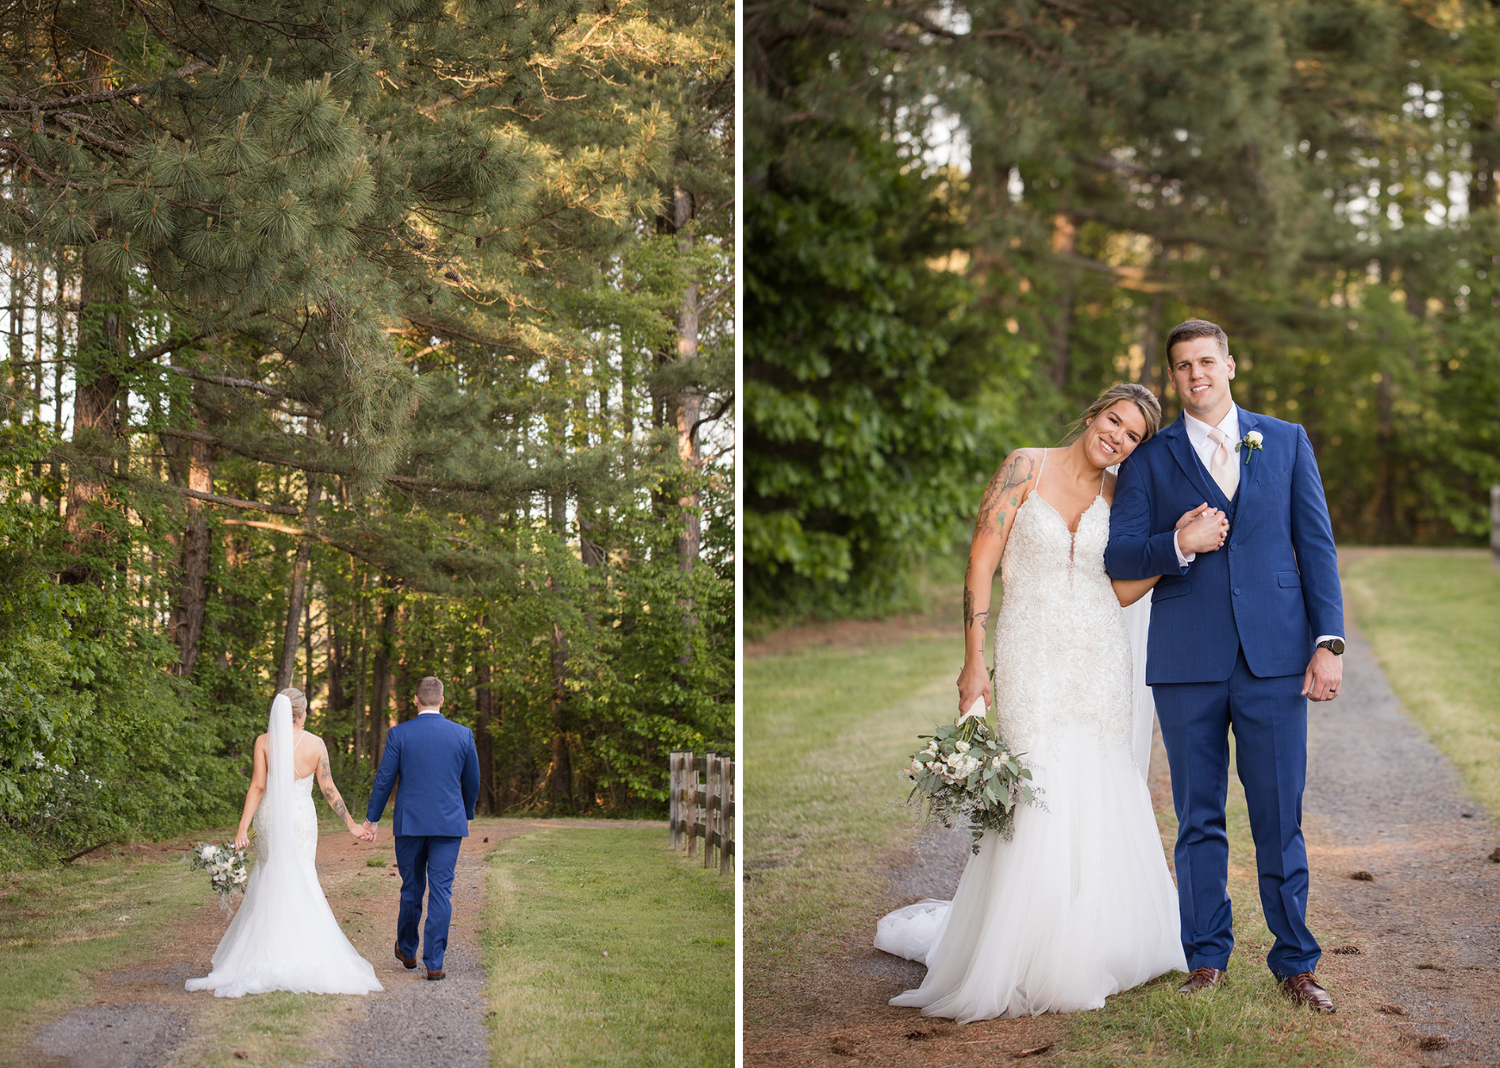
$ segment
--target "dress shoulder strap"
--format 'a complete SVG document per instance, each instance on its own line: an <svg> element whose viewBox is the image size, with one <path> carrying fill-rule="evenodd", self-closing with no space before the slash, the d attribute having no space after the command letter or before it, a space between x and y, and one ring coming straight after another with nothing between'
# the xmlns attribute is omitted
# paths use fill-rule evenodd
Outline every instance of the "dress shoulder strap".
<svg viewBox="0 0 1500 1068"><path fill-rule="evenodd" d="M1044 469L1047 456L1049 450L1044 447L1042 450L1042 458L1041 463L1038 468L1037 474L1032 488L1032 492L1039 492L1040 480Z"/></svg>

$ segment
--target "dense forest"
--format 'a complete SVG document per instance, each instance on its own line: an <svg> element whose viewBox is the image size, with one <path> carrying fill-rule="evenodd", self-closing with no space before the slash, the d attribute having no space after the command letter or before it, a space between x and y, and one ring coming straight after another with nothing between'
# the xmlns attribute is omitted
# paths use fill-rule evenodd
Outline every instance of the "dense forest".
<svg viewBox="0 0 1500 1068"><path fill-rule="evenodd" d="M447 683L446 714L475 728L482 764L481 810L629 814L662 805L669 749L733 749L734 15L728 2L537 0L501 5L440 0L71 0L45 5L0 1L0 289L5 295L0 422L0 864L32 863L133 834L158 834L231 817L243 797L250 749L276 688L296 684L312 698L309 727L327 739L345 797L362 797L390 724L411 715L414 682L430 673Z"/></svg>
<svg viewBox="0 0 1500 1068"><path fill-rule="evenodd" d="M1493 4L1415 0L1185 0L983 0L937 5L826 0L750 0L745 12L744 582L747 612L763 619L889 610L909 596L914 561L965 538L981 487L1010 448L1058 443L1064 427L1105 384L1137 380L1162 394L1168 419L1178 408L1163 379L1161 341L1176 322L1199 315L1223 324L1238 362L1238 403L1304 425L1317 451L1338 538L1359 543L1476 544L1487 529L1488 486L1500 481L1500 20Z"/></svg>

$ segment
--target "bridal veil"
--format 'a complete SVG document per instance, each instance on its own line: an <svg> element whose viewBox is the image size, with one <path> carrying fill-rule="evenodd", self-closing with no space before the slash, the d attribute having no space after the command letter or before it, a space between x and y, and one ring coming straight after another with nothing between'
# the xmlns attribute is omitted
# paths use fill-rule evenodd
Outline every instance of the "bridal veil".
<svg viewBox="0 0 1500 1068"><path fill-rule="evenodd" d="M232 997L277 990L317 993L363 994L382 989L371 964L358 953L343 933L318 883L315 865L299 848L295 826L297 805L311 806L311 776L298 783L294 769L291 701L279 694L272 704L268 728L268 773L266 787L256 814L256 858L248 879L244 899L213 956L210 975L186 981L188 991L212 989L217 997Z"/></svg>

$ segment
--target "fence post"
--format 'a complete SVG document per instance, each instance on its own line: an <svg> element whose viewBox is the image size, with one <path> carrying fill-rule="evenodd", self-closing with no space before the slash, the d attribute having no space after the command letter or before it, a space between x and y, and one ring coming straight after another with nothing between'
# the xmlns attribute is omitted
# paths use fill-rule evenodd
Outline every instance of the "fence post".
<svg viewBox="0 0 1500 1068"><path fill-rule="evenodd" d="M705 826L705 845L703 857L703 868L711 867L714 847L718 844L718 832L717 809L720 758L711 754L706 771Z"/></svg>
<svg viewBox="0 0 1500 1068"><path fill-rule="evenodd" d="M735 767L733 759L725 758L722 761L722 772L721 781L723 796L721 812L721 820L722 832L720 842L720 874L730 874L733 869L732 856L735 852L736 831L734 825L736 814L735 801Z"/></svg>
<svg viewBox="0 0 1500 1068"><path fill-rule="evenodd" d="M1500 569L1500 484L1490 486L1490 518L1491 522L1490 543L1492 558L1492 565Z"/></svg>
<svg viewBox="0 0 1500 1068"><path fill-rule="evenodd" d="M669 756L669 835L671 847L676 850L680 843L680 829L679 825L680 809L680 775L681 755L680 751L672 751Z"/></svg>
<svg viewBox="0 0 1500 1068"><path fill-rule="evenodd" d="M699 819L697 802L698 786L698 759L695 755L690 762L685 780L684 801L687 823L686 832L688 840L688 857L697 856L698 821Z"/></svg>

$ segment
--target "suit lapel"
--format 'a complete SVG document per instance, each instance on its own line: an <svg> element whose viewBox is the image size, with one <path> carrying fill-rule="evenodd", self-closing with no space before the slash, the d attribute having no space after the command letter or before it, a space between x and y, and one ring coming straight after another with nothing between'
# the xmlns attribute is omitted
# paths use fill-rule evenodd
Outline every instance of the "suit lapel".
<svg viewBox="0 0 1500 1068"><path fill-rule="evenodd" d="M1184 416L1180 415L1177 420L1161 433L1168 440L1168 448L1187 477L1202 495L1202 499L1207 502L1217 502L1216 507L1226 508L1228 504L1219 488L1208 476L1193 450L1186 431Z"/></svg>

